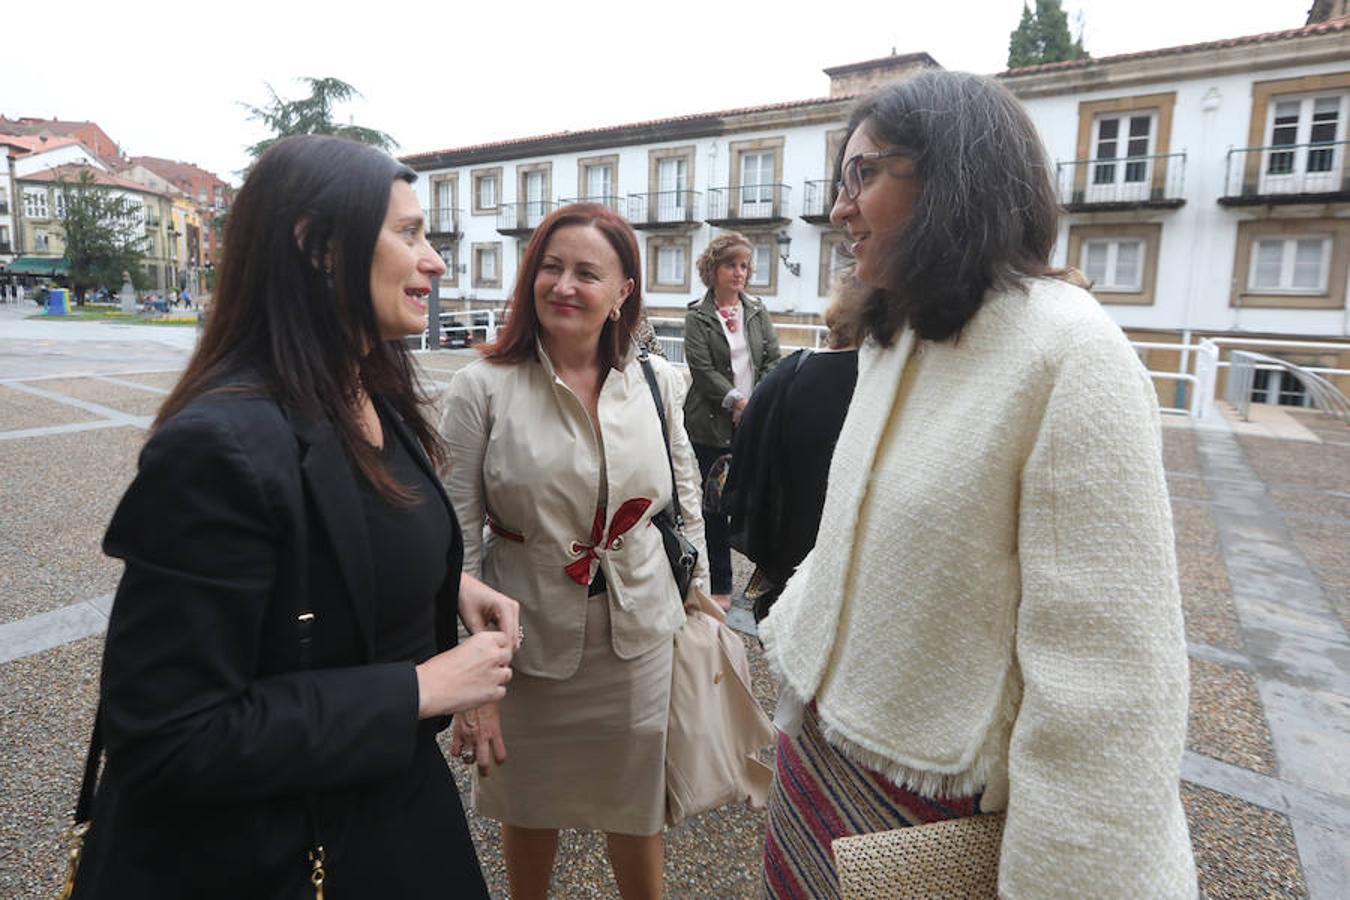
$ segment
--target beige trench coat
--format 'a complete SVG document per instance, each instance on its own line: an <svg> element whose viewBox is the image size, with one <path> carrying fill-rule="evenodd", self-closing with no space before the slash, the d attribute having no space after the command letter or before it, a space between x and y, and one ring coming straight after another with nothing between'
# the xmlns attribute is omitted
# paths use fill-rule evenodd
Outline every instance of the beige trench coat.
<svg viewBox="0 0 1350 900"><path fill-rule="evenodd" d="M659 421L650 390L635 354L605 378L598 404L600 431L598 436L582 403L558 377L541 347L536 360L520 364L496 364L479 360L457 373L445 397L441 431L448 443L450 459L445 483L465 537L464 570L520 601L522 626L527 636L513 666L527 675L560 679L572 676L581 661L589 584L598 567L607 580L613 650L621 659L631 659L670 639L685 617L658 531L649 521L670 502L671 476ZM651 361L662 389L687 535L701 549L695 583L709 589L697 465L683 425L681 410L686 388L682 375L659 357ZM602 452L608 491L606 521L596 530Z"/></svg>

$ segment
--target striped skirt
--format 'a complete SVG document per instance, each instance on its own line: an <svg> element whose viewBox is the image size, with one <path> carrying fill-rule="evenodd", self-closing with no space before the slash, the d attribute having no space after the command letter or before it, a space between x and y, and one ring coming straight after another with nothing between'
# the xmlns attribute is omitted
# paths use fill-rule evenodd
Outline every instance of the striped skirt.
<svg viewBox="0 0 1350 900"><path fill-rule="evenodd" d="M814 704L806 706L799 738L778 734L775 777L768 803L768 818L764 858L764 895L769 898L816 900L840 897L832 850L833 839L972 815L978 810L978 796L956 799L929 799L902 789L878 773L854 763L826 742Z"/></svg>

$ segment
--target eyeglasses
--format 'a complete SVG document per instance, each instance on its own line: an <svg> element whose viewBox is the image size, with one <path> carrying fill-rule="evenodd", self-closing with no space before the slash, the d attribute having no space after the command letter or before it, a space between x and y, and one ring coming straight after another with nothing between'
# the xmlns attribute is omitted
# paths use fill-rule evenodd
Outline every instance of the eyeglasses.
<svg viewBox="0 0 1350 900"><path fill-rule="evenodd" d="M866 161L903 156L912 156L912 151L898 147L887 150L868 152L857 154L850 158L842 165L842 179L835 184L836 191L845 195L849 200L856 200L862 189L862 179L860 169L861 164Z"/></svg>

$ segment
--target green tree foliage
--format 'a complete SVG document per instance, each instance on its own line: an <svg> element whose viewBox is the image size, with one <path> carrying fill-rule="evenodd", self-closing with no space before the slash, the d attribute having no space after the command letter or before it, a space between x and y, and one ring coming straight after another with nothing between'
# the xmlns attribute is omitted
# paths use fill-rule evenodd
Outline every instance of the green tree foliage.
<svg viewBox="0 0 1350 900"><path fill-rule="evenodd" d="M1035 0L1035 12L1024 3L1022 14L1018 27L1010 34L1009 51L1007 66L1011 68L1037 64L1085 58L1089 56L1082 44L1081 29L1078 38L1072 37L1069 30L1067 16L1062 7L1061 0Z"/></svg>
<svg viewBox="0 0 1350 900"><path fill-rule="evenodd" d="M143 268L144 254L147 239L140 205L102 185L97 184L92 173L84 171L76 182L62 177L57 183L64 211L62 222L65 246L64 258L69 268L69 278L78 303L83 304L86 290L101 286L117 289L122 286L126 272L137 287L148 286L149 280Z"/></svg>
<svg viewBox="0 0 1350 900"><path fill-rule="evenodd" d="M340 136L389 151L397 147L397 142L386 132L353 124L342 124L333 120L333 106L361 96L353 86L339 79L330 77L321 78L305 77L298 80L306 84L310 91L309 96L296 100L286 100L279 96L270 84L266 85L271 100L262 106L241 103L248 112L250 119L262 121L274 134L248 147L253 162L274 143L283 137L306 134L323 134Z"/></svg>

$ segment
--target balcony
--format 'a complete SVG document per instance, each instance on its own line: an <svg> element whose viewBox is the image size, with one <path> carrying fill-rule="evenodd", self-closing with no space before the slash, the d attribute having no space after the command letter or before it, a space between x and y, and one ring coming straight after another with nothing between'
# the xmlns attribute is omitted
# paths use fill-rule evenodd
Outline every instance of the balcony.
<svg viewBox="0 0 1350 900"><path fill-rule="evenodd" d="M158 229L161 221L160 217L148 214L144 218L144 224L147 232Z"/></svg>
<svg viewBox="0 0 1350 900"><path fill-rule="evenodd" d="M627 217L628 205L622 197L606 195L603 196L588 196L568 198L562 198L558 201L560 206L576 203L590 203L604 206L618 215Z"/></svg>
<svg viewBox="0 0 1350 900"><path fill-rule="evenodd" d="M1175 209L1185 204L1183 191L1186 157L1184 153L1160 155L1079 160L1056 163L1056 181L1059 200L1069 212L1151 209Z"/></svg>
<svg viewBox="0 0 1350 900"><path fill-rule="evenodd" d="M1218 202L1226 206L1237 206L1334 202L1350 200L1350 173L1347 169L1347 140L1297 144L1286 144L1228 150L1224 191Z"/></svg>
<svg viewBox="0 0 1350 900"><path fill-rule="evenodd" d="M426 213L426 229L429 237L445 237L458 238L461 234L459 222L461 210L457 209L432 209Z"/></svg>
<svg viewBox="0 0 1350 900"><path fill-rule="evenodd" d="M498 208L496 230L503 235L519 237L529 235L545 217L556 208L556 202L544 200L534 200L511 203L501 203Z"/></svg>
<svg viewBox="0 0 1350 900"><path fill-rule="evenodd" d="M673 231L693 229L702 224L698 213L701 197L700 192L685 190L673 190L656 192L632 194L628 195L628 219L635 229L654 231L667 230Z"/></svg>
<svg viewBox="0 0 1350 900"><path fill-rule="evenodd" d="M833 201L833 186L831 181L827 180L805 181L802 208L801 219L812 224L828 224Z"/></svg>
<svg viewBox="0 0 1350 900"><path fill-rule="evenodd" d="M704 220L714 226L735 228L786 224L790 218L787 210L791 187L783 184L756 184L736 187L710 188L708 194L708 208Z"/></svg>

